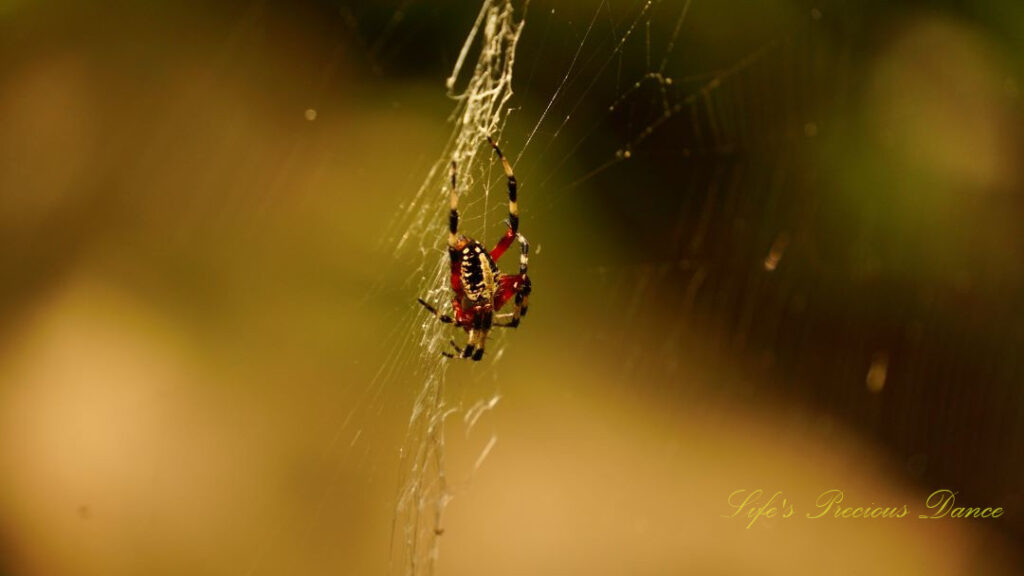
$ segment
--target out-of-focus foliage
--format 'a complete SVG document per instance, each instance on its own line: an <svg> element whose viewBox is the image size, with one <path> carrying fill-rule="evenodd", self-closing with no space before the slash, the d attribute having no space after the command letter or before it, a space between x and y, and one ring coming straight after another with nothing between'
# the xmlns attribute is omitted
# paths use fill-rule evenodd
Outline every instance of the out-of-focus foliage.
<svg viewBox="0 0 1024 576"><path fill-rule="evenodd" d="M1021 87L1024 21L1020 2L693 2L672 49L668 48L683 2L545 2L531 1L516 70L514 106L502 143L516 165L536 291L522 329L495 337L506 349L479 366L452 366L447 393L461 412L450 420L446 455L452 491L438 565L440 573L1009 574L1020 568L1008 551L1021 540L1024 304ZM463 2L78 2L0 0L0 571L13 574L361 574L387 571L401 446L419 385L394 358L418 345L415 285L443 247L444 212L437 212L438 238L394 256L395 220L444 144L449 109L442 84L479 7ZM966 504L1005 506L1007 517L994 522L768 522L749 531L725 517L727 494L742 488L779 489L806 503L826 487L842 487L856 503L919 503L936 487L959 489ZM468 232L491 241L502 232L499 178L465 191ZM663 63L679 113L662 123L664 83L632 84ZM497 396L501 401L471 426L465 409Z"/></svg>

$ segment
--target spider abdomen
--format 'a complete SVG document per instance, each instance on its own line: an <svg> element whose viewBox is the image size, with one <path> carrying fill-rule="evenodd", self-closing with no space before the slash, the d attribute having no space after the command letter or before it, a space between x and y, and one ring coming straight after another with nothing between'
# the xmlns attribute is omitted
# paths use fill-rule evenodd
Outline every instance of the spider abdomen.
<svg viewBox="0 0 1024 576"><path fill-rule="evenodd" d="M473 302L483 300L488 301L492 300L497 290L500 273L497 266L486 249L476 241L470 241L459 251L460 279L466 298Z"/></svg>

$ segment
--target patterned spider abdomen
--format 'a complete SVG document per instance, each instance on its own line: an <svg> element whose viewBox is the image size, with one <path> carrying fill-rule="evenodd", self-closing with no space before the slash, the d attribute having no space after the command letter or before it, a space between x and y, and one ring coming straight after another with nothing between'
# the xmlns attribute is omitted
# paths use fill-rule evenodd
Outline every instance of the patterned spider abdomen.
<svg viewBox="0 0 1024 576"><path fill-rule="evenodd" d="M470 240L459 252L460 270L460 279L466 298L472 302L485 301L492 301L497 290L500 273L497 266L486 249L478 242Z"/></svg>

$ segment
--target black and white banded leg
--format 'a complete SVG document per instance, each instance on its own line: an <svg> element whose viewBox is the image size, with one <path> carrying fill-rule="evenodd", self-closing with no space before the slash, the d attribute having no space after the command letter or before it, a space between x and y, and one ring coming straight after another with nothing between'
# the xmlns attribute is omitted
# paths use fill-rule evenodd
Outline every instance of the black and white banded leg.
<svg viewBox="0 0 1024 576"><path fill-rule="evenodd" d="M449 221L449 235L448 240L449 250L454 252L457 248L460 242L458 202L456 174L456 162L453 160L450 167L450 187L449 202L450 206Z"/></svg>
<svg viewBox="0 0 1024 576"><path fill-rule="evenodd" d="M501 162L507 179L507 183L509 200L509 219L508 223L513 233L517 233L519 225L519 216L517 200L517 181L510 164L492 138L488 136L487 140L494 150Z"/></svg>
<svg viewBox="0 0 1024 576"><path fill-rule="evenodd" d="M459 358L463 357L464 350L458 346L454 339L450 339L450 344L456 353L454 354L450 352L442 351L441 355L448 358Z"/></svg>
<svg viewBox="0 0 1024 576"><path fill-rule="evenodd" d="M418 298L418 302L422 305L433 315L441 322L450 324L454 322L453 318L449 316L444 314L440 314L437 308L428 303L424 299Z"/></svg>

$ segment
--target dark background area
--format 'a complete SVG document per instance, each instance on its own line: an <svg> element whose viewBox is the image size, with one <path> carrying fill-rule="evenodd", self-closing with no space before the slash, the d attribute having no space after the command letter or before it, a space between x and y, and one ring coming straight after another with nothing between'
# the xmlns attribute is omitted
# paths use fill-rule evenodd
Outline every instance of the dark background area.
<svg viewBox="0 0 1024 576"><path fill-rule="evenodd" d="M923 486L955 485L967 500L1005 501L1008 510L1024 506L1022 446L1024 423L1024 296L1021 171L1011 159L1009 182L951 182L934 173L908 166L872 138L863 102L871 88L871 70L916 18L946 19L961 24L997 50L1007 76L1000 127L1011 158L1021 154L1020 78L1024 13L1010 2L796 2L782 9L770 2L712 6L695 4L672 54L669 76L698 78L674 92L674 102L705 89L709 71L723 70L762 50L761 60L725 82L715 100L715 119L704 105L670 120L632 153L630 158L565 194L584 194L622 261L611 265L598 254L580 255L580 261L608 267L647 285L635 288L645 302L626 320L658 332L683 323L724 363L738 365L744 396L776 395L828 412L883 447ZM368 51L362 64L383 75L437 78L447 74L476 7L405 2L402 21L394 20L395 4L342 5ZM617 113L606 113L627 85L602 72L616 37L600 37L601 30L581 49L582 61L565 87L574 119L561 138L573 144L573 161L584 169L600 166L661 114L656 86L645 86ZM565 75L595 8L584 3L558 7L559 21L548 23L554 3L534 2L520 52L519 101L526 124L541 111ZM973 114L972 86L938 53L910 62L930 89L949 90L952 113ZM680 6L658 5L649 23L656 62ZM644 42L637 40L611 61L627 79L645 72ZM652 372L670 364L683 351L644 343L639 355ZM788 240L784 264L767 280L762 263L780 234ZM870 394L863 384L877 357L887 362L885 390ZM620 35L641 4L623 3L607 11L621 16ZM1002 527L1024 538L1021 515L1009 513ZM693 300L683 297L698 272L702 279ZM621 315L623 302L610 302L606 314ZM712 123L720 124L721 140L709 138ZM965 140L956 154L973 154ZM582 277L590 270L584 265L570 273ZM815 123L816 136L805 134L808 123ZM718 40L708 51L706 37Z"/></svg>
<svg viewBox="0 0 1024 576"><path fill-rule="evenodd" d="M702 483L682 456L670 473L630 459L669 438L695 448L719 491L769 475L715 467L749 437L767 445L779 434L794 479L817 477L793 464L830 453L800 444L852 438L904 495L950 487L966 505L1003 506L1003 519L969 524L999 537L968 547L968 560L1024 543L1024 225L1024 135L1020 93L1024 78L1024 10L1018 2L693 2L671 51L668 46L683 3L531 1L518 53L510 120L500 139L522 182L523 223L534 244L537 293L530 323L512 336L500 362L453 376L456 405L493 392L509 405L493 426L512 447L474 489L490 514L475 518L456 508L444 548L451 573L472 573L491 552L460 535L501 523L504 498L560 510L544 479L561 479L588 495L587 470L633 470L655 500ZM392 517L397 457L416 386L390 350L416 346L416 268L432 257L418 245L394 259L388 230L443 141L449 109L443 85L479 7L467 2L67 2L20 0L0 6L0 352L0 457L7 476L0 504L0 567L12 574L47 574L84 558L82 573L219 573L242 566L326 574L343 562L351 570L381 571ZM569 535L593 523L584 504L567 513L581 526L527 517L505 553L555 570L574 542L530 548L530 523ZM498 237L500 214L480 229L480 204L466 203L472 232ZM855 459L826 478L858 477ZM721 503L723 496L711 489L694 500ZM578 537L584 551L612 546ZM779 420L747 429L762 412ZM666 59L662 80L645 77ZM481 447L466 439L469 464ZM706 557L688 568L718 566ZM581 444L557 444L559 433Z"/></svg>

